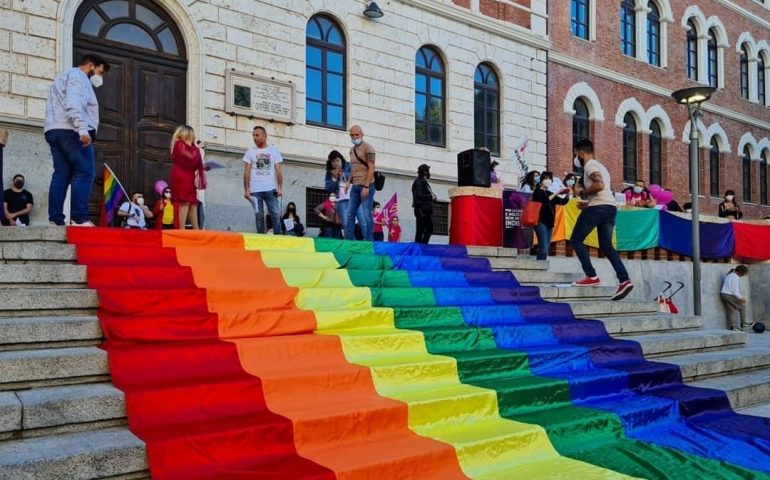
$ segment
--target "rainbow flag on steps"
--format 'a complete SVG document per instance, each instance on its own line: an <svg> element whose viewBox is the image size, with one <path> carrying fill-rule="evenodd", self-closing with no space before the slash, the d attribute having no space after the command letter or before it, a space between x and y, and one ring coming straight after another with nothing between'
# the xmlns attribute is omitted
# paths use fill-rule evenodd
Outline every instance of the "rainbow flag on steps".
<svg viewBox="0 0 770 480"><path fill-rule="evenodd" d="M102 209L100 217L100 226L107 226L111 225L115 214L124 196L127 200L129 197L122 185L115 174L105 162L103 172L103 200Z"/></svg>
<svg viewBox="0 0 770 480"><path fill-rule="evenodd" d="M487 260L467 257L464 247L350 241L194 231L135 231L70 228L67 233L81 263L87 265L89 286L99 291L99 317L105 336L113 383L125 393L130 429L145 442L153 478L220 479L274 478L401 479L612 479L617 478L770 479L770 420L733 413L724 392L684 386L677 366L645 361L638 343L609 338L601 322L575 319L568 304L543 302L536 287L522 287L510 272L493 272Z"/></svg>

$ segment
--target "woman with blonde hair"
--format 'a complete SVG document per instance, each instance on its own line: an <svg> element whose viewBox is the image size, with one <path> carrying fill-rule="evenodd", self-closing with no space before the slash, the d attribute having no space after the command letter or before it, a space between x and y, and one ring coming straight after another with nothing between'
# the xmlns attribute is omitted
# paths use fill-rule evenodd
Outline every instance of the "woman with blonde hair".
<svg viewBox="0 0 770 480"><path fill-rule="evenodd" d="M204 167L200 150L195 143L195 134L193 128L186 125L178 126L172 137L171 148L172 165L170 177L172 201L179 205L179 226L183 229L188 218L194 231L199 229L197 211L197 189L205 189L206 185L204 173Z"/></svg>

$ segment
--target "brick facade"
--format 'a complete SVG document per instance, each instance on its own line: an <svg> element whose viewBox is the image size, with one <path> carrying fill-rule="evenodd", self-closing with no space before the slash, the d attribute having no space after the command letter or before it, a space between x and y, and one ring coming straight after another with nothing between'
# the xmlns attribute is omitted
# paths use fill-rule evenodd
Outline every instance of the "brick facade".
<svg viewBox="0 0 770 480"><path fill-rule="evenodd" d="M571 170L572 119L570 91L587 91L574 86L584 81L601 104L595 105L585 96L577 96L589 102L589 107L603 112L604 120L592 118L590 130L597 157L608 166L613 179L613 189L623 188L623 133L622 118L628 107L637 120L637 159L638 177L649 181L649 124L655 117L663 127L663 186L671 188L680 204L689 201L688 118L685 108L676 104L670 97L671 91L700 84L687 78L685 69L686 13L696 15L696 23L705 19L705 25L723 30L726 38L720 40L723 58L722 85L705 106L700 133L700 177L701 207L705 213L715 214L720 199L709 196L709 147L712 136L716 134L720 145L720 192L733 188L740 201L743 188L742 168L743 144L751 145L752 201L744 203L748 219L770 215L770 208L759 205L759 162L763 155L770 161L770 99L766 98L765 104L740 98L739 40L751 38L755 53L770 60L770 8L751 0L728 2L722 0L657 2L662 17L670 12L668 20L663 22L666 40L663 67L652 66L643 59L622 55L619 43L619 1L596 0L595 39L585 40L573 37L570 30L570 11L566 8L551 8L549 21L552 49L549 54L548 85L548 164L550 169L561 174ZM766 85L770 65L765 61ZM673 132L665 132L669 122ZM645 28L639 22L637 13L637 28Z"/></svg>

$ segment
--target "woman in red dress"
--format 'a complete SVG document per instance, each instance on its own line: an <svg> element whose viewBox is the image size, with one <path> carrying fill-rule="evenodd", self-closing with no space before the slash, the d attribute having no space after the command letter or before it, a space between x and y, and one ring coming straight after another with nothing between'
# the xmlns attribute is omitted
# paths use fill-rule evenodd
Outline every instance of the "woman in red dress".
<svg viewBox="0 0 770 480"><path fill-rule="evenodd" d="M179 206L179 215L178 220L179 228L184 229L188 217L194 231L199 229L197 214L197 188L206 189L204 167L200 151L195 142L195 133L191 126L178 126L172 138L171 147L172 165L170 178L172 197L173 202Z"/></svg>

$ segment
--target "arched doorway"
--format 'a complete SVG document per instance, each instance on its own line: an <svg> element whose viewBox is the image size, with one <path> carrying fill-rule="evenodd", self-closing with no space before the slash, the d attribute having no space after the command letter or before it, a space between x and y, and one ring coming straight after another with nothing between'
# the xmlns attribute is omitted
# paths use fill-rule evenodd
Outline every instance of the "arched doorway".
<svg viewBox="0 0 770 480"><path fill-rule="evenodd" d="M187 65L185 44L178 28L166 12L151 0L88 0L79 7L75 17L73 37L73 59L76 64L81 55L91 52L102 55L112 67L102 86L96 90L100 106L100 124L96 142L96 181L90 205L92 216L98 216L102 194L102 165L106 162L115 172L129 193L137 189L154 198L153 185L157 179L168 178L170 166L169 150L171 136L177 125L186 123L186 79Z"/></svg>

